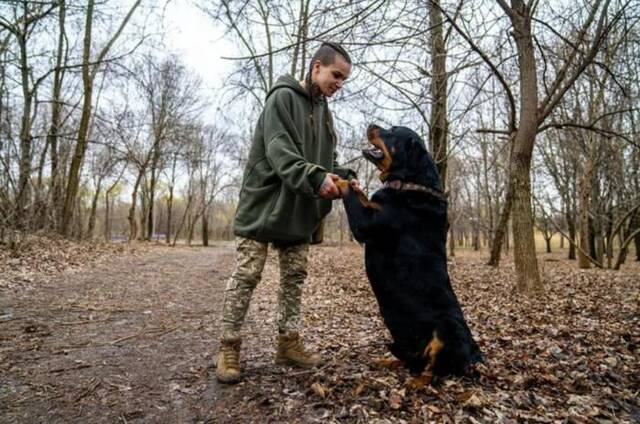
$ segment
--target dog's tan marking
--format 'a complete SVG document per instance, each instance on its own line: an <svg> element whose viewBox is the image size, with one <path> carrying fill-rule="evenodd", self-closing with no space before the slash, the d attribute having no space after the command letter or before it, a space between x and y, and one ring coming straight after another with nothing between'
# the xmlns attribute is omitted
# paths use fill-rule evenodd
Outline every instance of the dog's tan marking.
<svg viewBox="0 0 640 424"><path fill-rule="evenodd" d="M383 140L379 136L379 128L375 128L367 130L367 137L370 143L372 144L383 152L384 156L382 160L376 163L376 165L383 174L389 172L392 162L392 158Z"/></svg>
<svg viewBox="0 0 640 424"><path fill-rule="evenodd" d="M352 187L346 179L340 179L334 182L338 188L340 192L341 196L345 196L349 192L350 188L354 190L360 202L366 207L380 210L380 206L378 203L370 201L364 193L360 189L356 187Z"/></svg>
<svg viewBox="0 0 640 424"><path fill-rule="evenodd" d="M444 347L444 343L439 339L436 331L434 330L432 339L428 345L427 345L422 357L429 358L429 363L426 369L433 369L438 354Z"/></svg>
<svg viewBox="0 0 640 424"><path fill-rule="evenodd" d="M419 376L413 377L407 382L407 386L413 389L418 390L424 388L425 385L430 384L433 378L433 370L438 354L444 347L444 342L438 338L437 331L434 331L432 339L426 347L423 353L423 357L428 358L429 362L426 368Z"/></svg>

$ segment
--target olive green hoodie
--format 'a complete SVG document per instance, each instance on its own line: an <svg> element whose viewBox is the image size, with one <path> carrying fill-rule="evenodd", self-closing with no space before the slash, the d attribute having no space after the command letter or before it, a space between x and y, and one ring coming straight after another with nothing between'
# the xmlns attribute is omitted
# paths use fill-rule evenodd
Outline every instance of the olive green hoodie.
<svg viewBox="0 0 640 424"><path fill-rule="evenodd" d="M322 220L331 210L331 201L318 197L317 192L327 173L332 172L346 179L355 178L355 173L350 169L337 166L332 122L324 96L314 97L312 109L310 95L293 76L286 75L279 78L268 94L264 109L258 121L243 177L243 181L234 223L234 231L236 235L263 241L285 243L308 242Z"/></svg>

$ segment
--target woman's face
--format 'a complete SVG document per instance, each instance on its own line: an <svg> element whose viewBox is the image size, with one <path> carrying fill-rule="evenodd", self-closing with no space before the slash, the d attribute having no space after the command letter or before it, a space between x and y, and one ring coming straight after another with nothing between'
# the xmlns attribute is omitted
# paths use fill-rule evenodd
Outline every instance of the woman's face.
<svg viewBox="0 0 640 424"><path fill-rule="evenodd" d="M351 70L351 65L339 54L336 53L334 63L327 65L323 65L320 61L316 61L313 66L312 79L317 85L324 96L329 97L333 96L339 89L341 89L345 81L349 77Z"/></svg>

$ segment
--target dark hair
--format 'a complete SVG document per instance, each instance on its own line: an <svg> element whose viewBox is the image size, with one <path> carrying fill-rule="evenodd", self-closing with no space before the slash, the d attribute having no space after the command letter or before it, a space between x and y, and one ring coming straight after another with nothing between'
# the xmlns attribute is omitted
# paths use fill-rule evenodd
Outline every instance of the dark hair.
<svg viewBox="0 0 640 424"><path fill-rule="evenodd" d="M340 45L336 43L324 41L315 53L312 58L310 64L310 69L316 61L320 60L323 65L327 65L332 64L335 60L336 54L340 54L351 66L352 61L349 55L345 49Z"/></svg>

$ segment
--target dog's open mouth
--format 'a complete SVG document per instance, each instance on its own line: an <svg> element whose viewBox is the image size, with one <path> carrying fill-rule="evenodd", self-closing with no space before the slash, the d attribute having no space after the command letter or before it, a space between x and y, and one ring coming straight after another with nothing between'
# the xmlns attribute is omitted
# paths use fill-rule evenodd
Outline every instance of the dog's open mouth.
<svg viewBox="0 0 640 424"><path fill-rule="evenodd" d="M373 147L363 149L362 152L363 156L367 159L373 162L381 161L384 157L384 152L376 146L371 146Z"/></svg>
<svg viewBox="0 0 640 424"><path fill-rule="evenodd" d="M381 172L381 180L387 174L391 166L391 157L384 142L380 136L380 132L381 128L374 124L368 126L366 135L370 145L366 148L362 149L362 153L364 158L374 164Z"/></svg>

